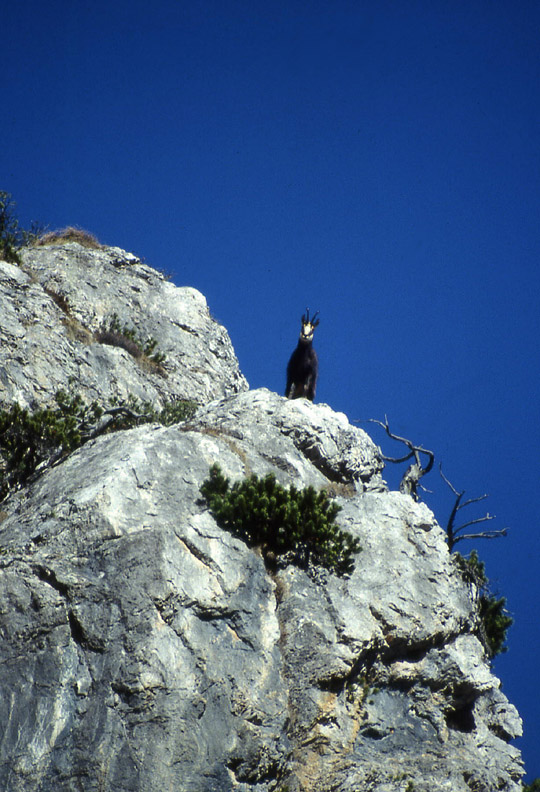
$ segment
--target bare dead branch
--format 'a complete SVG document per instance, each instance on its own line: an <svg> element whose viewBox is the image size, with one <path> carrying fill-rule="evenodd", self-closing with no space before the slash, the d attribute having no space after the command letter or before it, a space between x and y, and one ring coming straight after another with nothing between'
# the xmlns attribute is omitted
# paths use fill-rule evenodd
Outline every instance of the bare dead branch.
<svg viewBox="0 0 540 792"><path fill-rule="evenodd" d="M414 451L412 451L404 457L398 458L389 457L383 454L381 454L383 460L394 463L401 463L407 461L413 457L414 455Z"/></svg>
<svg viewBox="0 0 540 792"><path fill-rule="evenodd" d="M101 421L96 424L92 425L85 431L85 423L79 427L85 442L93 439L107 432L117 419L121 417L133 420L135 423L142 420L146 420L147 416L136 413L128 407L122 406L110 408L103 412Z"/></svg>
<svg viewBox="0 0 540 792"><path fill-rule="evenodd" d="M460 541L464 540L481 538L482 539L493 539L498 538L501 536L506 536L508 532L507 528L498 530L478 533L476 534L465 534L454 538L454 545Z"/></svg>
<svg viewBox="0 0 540 792"><path fill-rule="evenodd" d="M462 508L463 508L470 504L479 502L489 497L486 493L484 495L474 498L472 498L466 501L462 504Z"/></svg>
<svg viewBox="0 0 540 792"><path fill-rule="evenodd" d="M463 524L455 530L460 531L472 525L484 522L495 519L495 515L490 515L488 512L485 516L471 520Z"/></svg>
<svg viewBox="0 0 540 792"><path fill-rule="evenodd" d="M462 532L471 526L480 524L495 519L494 515L487 514L463 523L455 528L455 523L458 512L462 509L468 506L485 500L488 496L487 494L478 497L472 498L462 502L465 491L459 492L442 472L442 466L439 464L439 471L441 476L456 497L446 526L447 542L451 553L456 543L468 539L492 539L507 535L507 528L492 531L488 531L472 534L463 534Z"/></svg>
<svg viewBox="0 0 540 792"><path fill-rule="evenodd" d="M456 496L462 497L464 493L464 491L460 493L457 491L453 485L444 474L442 471L442 465L440 462L439 467L439 471L441 476L445 482Z"/></svg>
<svg viewBox="0 0 540 792"><path fill-rule="evenodd" d="M400 491L411 496L418 501L418 489L420 479L432 469L434 462L434 456L433 452L420 446L415 445L409 440L394 434L390 429L387 416L385 414L385 423L376 419L370 419L370 421L376 423L383 428L391 439L401 442L409 448L409 452L406 456L399 458L393 458L382 455L384 460L394 463L399 463L404 462L414 457L415 463L411 464L404 474L400 484ZM420 454L425 454L428 458L427 464L423 466Z"/></svg>

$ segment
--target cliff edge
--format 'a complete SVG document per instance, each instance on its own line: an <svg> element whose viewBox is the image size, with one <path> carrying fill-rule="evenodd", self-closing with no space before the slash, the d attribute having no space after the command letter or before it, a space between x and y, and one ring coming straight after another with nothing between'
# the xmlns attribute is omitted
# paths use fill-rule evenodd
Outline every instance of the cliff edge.
<svg viewBox="0 0 540 792"><path fill-rule="evenodd" d="M135 396L159 404L169 398L189 398L201 405L190 419L171 426L145 425L93 439L0 503L0 787L8 792L146 792L164 789L192 792L487 792L521 790L522 762L511 740L522 732L519 715L503 694L477 635L479 626L474 589L464 582L447 549L444 534L427 506L386 488L380 451L367 435L327 405L285 399L265 389L248 391L225 330L210 318L202 294L174 287L153 270L115 248L92 252L73 244L25 251L23 269L2 262L0 397L5 404L42 405L75 380L80 393L88 399ZM232 481L272 472L281 484L324 489L342 507L336 522L360 540L361 549L350 577L287 565L268 570L260 553L217 525L199 491L215 461ZM145 367L124 349L98 343L94 334L113 312L153 336L167 355L165 374Z"/></svg>

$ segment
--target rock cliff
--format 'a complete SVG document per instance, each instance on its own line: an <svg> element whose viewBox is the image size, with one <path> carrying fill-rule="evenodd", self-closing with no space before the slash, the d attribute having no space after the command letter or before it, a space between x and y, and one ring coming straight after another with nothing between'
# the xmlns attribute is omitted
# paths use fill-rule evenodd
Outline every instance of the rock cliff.
<svg viewBox="0 0 540 792"><path fill-rule="evenodd" d="M487 792L520 790L520 753L509 743L521 730L519 715L502 693L479 640L474 590L464 583L447 550L443 533L427 507L385 487L380 452L368 436L326 405L287 400L264 389L248 392L225 330L209 318L204 298L192 289L178 289L121 250L88 251L75 244L25 251L23 270L3 262L1 399L29 405L44 403L73 377L88 399L134 395L157 403L172 397L192 398L202 405L191 419L172 426L146 425L96 438L57 464L0 504L0 788L9 792L233 792ZM217 525L199 491L214 461L233 480L272 472L280 483L323 488L342 506L337 523L360 539L362 549L351 577L312 573L292 565L268 570L261 555ZM98 343L92 335L111 312L144 329L167 355L166 376L144 367L123 349Z"/></svg>
<svg viewBox="0 0 540 792"><path fill-rule="evenodd" d="M50 401L58 389L68 389L72 382L91 400L126 399L129 395L159 405L170 398L184 398L203 404L218 397L247 389L247 383L241 374L227 331L210 316L204 296L193 288L177 288L158 272L119 248L90 249L72 242L24 249L21 255L22 267L0 261L0 403L18 402L22 407ZM158 367L144 356L137 358L116 343L99 343L100 334L116 318L120 327L132 329L142 341L153 338L165 360Z"/></svg>

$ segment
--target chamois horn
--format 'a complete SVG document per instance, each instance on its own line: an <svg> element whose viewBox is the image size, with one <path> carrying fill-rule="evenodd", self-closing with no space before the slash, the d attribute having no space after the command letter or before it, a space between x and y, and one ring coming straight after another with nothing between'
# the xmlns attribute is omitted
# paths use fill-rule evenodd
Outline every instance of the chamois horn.
<svg viewBox="0 0 540 792"><path fill-rule="evenodd" d="M319 311L316 311L312 319L310 319L309 312L309 308L306 308L306 312L302 317L302 323L305 324L310 324L314 327L315 327L319 324L319 320L316 320L317 315L318 317Z"/></svg>

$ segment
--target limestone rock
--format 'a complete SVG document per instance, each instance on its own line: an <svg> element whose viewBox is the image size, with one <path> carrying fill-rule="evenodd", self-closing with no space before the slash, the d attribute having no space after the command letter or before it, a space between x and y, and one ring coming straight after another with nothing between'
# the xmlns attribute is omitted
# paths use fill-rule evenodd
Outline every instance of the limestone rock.
<svg viewBox="0 0 540 792"><path fill-rule="evenodd" d="M520 733L520 718L501 692L476 635L477 619L473 597L452 562L442 531L426 506L382 485L380 452L369 437L327 406L286 400L263 389L226 397L202 407L189 422L169 427L148 425L93 440L2 504L0 579L0 788L13 792L140 791L171 789L192 792L353 792L360 789L378 792L469 792L473 790L517 792L522 772L519 753L508 741ZM231 479L273 472L281 483L325 487L342 506L337 523L358 537L363 548L349 579L288 566L270 573L259 554L216 524L198 490L216 460Z"/></svg>
<svg viewBox="0 0 540 792"><path fill-rule="evenodd" d="M58 390L74 387L89 400L126 400L130 395L158 406L174 398L190 399L200 404L247 388L226 330L211 318L204 296L191 287L178 288L153 269L119 248L90 249L72 241L61 245L27 248L21 252L23 267L0 261L0 404L18 403L22 406L50 403ZM137 359L122 347L97 342L96 333L110 322L116 315L121 326L134 329L143 342L150 338L157 340L157 350L166 356L165 362L157 368L143 358Z"/></svg>
<svg viewBox="0 0 540 792"><path fill-rule="evenodd" d="M519 751L509 743L521 733L521 720L493 675L480 640L475 594L463 581L447 549L444 534L426 505L385 487L381 452L366 434L328 406L299 399L290 402L265 389L247 391L226 331L209 316L204 297L193 289L174 287L154 270L118 248L95 250L70 243L23 251L23 268L0 261L0 403L34 406L51 401L56 391L73 383L86 401L139 397L157 408L170 398L192 398L202 406L190 420L173 426L147 425L98 437L35 477L0 504L0 789L10 792L302 792L519 792L522 769ZM284 564L267 570L262 555L217 525L199 491L215 461L232 480L273 473L282 485L323 487L339 504L338 525L358 538L362 547L350 578ZM144 338L152 335L167 358L161 372L122 348L97 342L95 333L114 315Z"/></svg>
<svg viewBox="0 0 540 792"><path fill-rule="evenodd" d="M247 393L226 403L211 403L197 413L197 421L211 431L215 431L233 438L250 441L262 456L287 474L282 480L286 483L289 474L298 475L299 471L296 463L297 451L309 459L320 473L316 483L326 485L330 482L336 482L335 492L346 487L361 491L366 487L373 489L384 489L385 485L380 475L383 465L380 451L364 431L350 425L344 414L335 412L327 405L319 404L315 410L312 403L305 399L293 400L283 399L265 389L260 389L256 392Z"/></svg>

